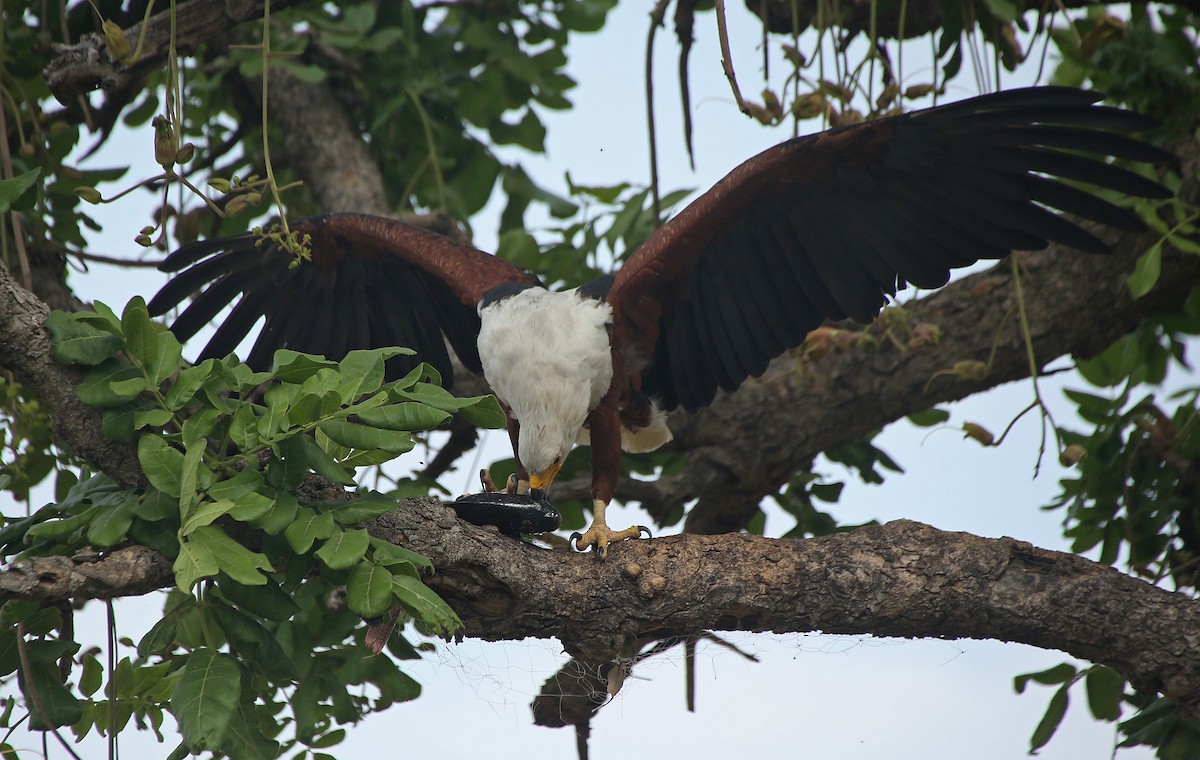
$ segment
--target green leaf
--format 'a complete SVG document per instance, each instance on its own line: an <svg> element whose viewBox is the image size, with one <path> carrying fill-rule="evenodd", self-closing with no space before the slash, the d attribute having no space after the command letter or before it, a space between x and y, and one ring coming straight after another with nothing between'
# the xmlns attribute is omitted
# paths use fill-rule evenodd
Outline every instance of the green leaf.
<svg viewBox="0 0 1200 760"><path fill-rule="evenodd" d="M257 434L262 438L272 438L278 433L287 428L289 421L288 413L289 401L288 389L281 385L272 385L264 395L264 401L266 405L266 412L257 421Z"/></svg>
<svg viewBox="0 0 1200 760"><path fill-rule="evenodd" d="M176 608L158 620L139 642L137 648L138 655L144 658L154 654L164 654L170 651L174 646L181 616L181 608Z"/></svg>
<svg viewBox="0 0 1200 760"><path fill-rule="evenodd" d="M289 546L298 554L304 554L308 552L316 540L327 538L334 533L335 528L333 516L328 513L319 513L306 507L301 507L293 522L285 529L284 534Z"/></svg>
<svg viewBox="0 0 1200 760"><path fill-rule="evenodd" d="M145 397L138 397L127 403L118 407L103 410L102 419L102 429L104 433L115 440L127 442L132 441L135 432L134 421L139 414L153 408L153 403Z"/></svg>
<svg viewBox="0 0 1200 760"><path fill-rule="evenodd" d="M581 32L592 32L599 31L604 25L607 12L615 6L615 0L573 0L562 5L559 16L559 20L566 28Z"/></svg>
<svg viewBox="0 0 1200 760"><path fill-rule="evenodd" d="M1019 675L1014 678L1014 689L1018 694L1023 693L1026 686L1030 680L1047 685L1061 684L1070 682L1076 676L1076 669L1068 663L1061 663L1043 671Z"/></svg>
<svg viewBox="0 0 1200 760"><path fill-rule="evenodd" d="M1161 271L1162 243L1157 243L1139 257L1134 271L1129 277L1127 283L1130 291L1134 298L1140 298L1149 292L1158 281Z"/></svg>
<svg viewBox="0 0 1200 760"><path fill-rule="evenodd" d="M86 526L92 517L98 512L99 508L94 506L77 515L59 520L51 520L30 527L25 534L25 541L29 543L44 540L55 540L60 539Z"/></svg>
<svg viewBox="0 0 1200 760"><path fill-rule="evenodd" d="M374 617L384 614L391 607L393 598L392 581L392 574L385 568L370 562L362 561L355 566L347 582L347 603L352 610L364 617Z"/></svg>
<svg viewBox="0 0 1200 760"><path fill-rule="evenodd" d="M83 705L66 687L59 678L56 656L52 657L49 650L42 651L37 645L45 642L30 642L26 644L32 655L28 670L22 668L18 669L18 680L27 705L39 704L40 709L30 709L29 728L38 731L70 725L79 721L83 716Z"/></svg>
<svg viewBox="0 0 1200 760"><path fill-rule="evenodd" d="M121 338L74 319L67 312L55 311L46 318L45 325L53 341L52 356L60 363L73 364L96 365L115 355L122 347Z"/></svg>
<svg viewBox="0 0 1200 760"><path fill-rule="evenodd" d="M155 324L156 333L154 339L157 345L154 354L154 361L144 366L147 376L155 386L160 385L175 372L179 369L183 362L182 355L182 347L178 339L169 330L161 329Z"/></svg>
<svg viewBox="0 0 1200 760"><path fill-rule="evenodd" d="M422 362L408 372L404 377L389 383L389 388L402 389L409 389L419 383L424 382L440 385L441 381L440 375L434 367L426 362Z"/></svg>
<svg viewBox="0 0 1200 760"><path fill-rule="evenodd" d="M1053 736L1060 724L1067 710L1069 702L1068 690L1070 684L1064 684L1053 695L1041 720L1030 738L1030 752L1034 753L1046 744Z"/></svg>
<svg viewBox="0 0 1200 760"><path fill-rule="evenodd" d="M180 536L188 536L200 527L209 525L217 519L231 511L236 505L234 501L229 499L221 499L216 501L207 500L203 502L189 514L183 522L180 532Z"/></svg>
<svg viewBox="0 0 1200 760"><path fill-rule="evenodd" d="M276 506L276 501L271 497L258 492L243 494L235 499L235 506L228 512L232 518L241 522L258 522L267 518Z"/></svg>
<svg viewBox="0 0 1200 760"><path fill-rule="evenodd" d="M0 214L6 213L11 210L24 211L33 207L37 197L38 180L41 176L42 168L36 167L15 176L11 179L0 180Z"/></svg>
<svg viewBox="0 0 1200 760"><path fill-rule="evenodd" d="M323 368L336 370L336 363L317 356L297 352L285 349L275 351L273 362L272 373L279 381L287 383L300 384Z"/></svg>
<svg viewBox="0 0 1200 760"><path fill-rule="evenodd" d="M171 712L175 717L185 744L194 752L219 749L224 740L241 694L241 679L239 669L234 659L228 655L201 648L191 653L188 657L171 700Z"/></svg>
<svg viewBox="0 0 1200 760"><path fill-rule="evenodd" d="M1090 710L1097 720L1111 721L1119 720L1121 713L1121 702L1124 692L1125 680L1121 675L1109 668L1097 665L1088 669L1085 678L1085 686Z"/></svg>
<svg viewBox="0 0 1200 760"><path fill-rule="evenodd" d="M0 676L7 676L17 670L20 666L20 658L19 645L17 637L17 629L15 625L11 624L0 630ZM0 719L0 725L4 725L4 721Z"/></svg>
<svg viewBox="0 0 1200 760"><path fill-rule="evenodd" d="M400 546L386 542L380 539L372 538L371 543L373 553L372 557L375 562L382 565L390 565L407 563L419 568L423 568L432 570L433 566L431 561L422 555Z"/></svg>
<svg viewBox="0 0 1200 760"><path fill-rule="evenodd" d="M87 655L82 658L82 672L79 682L79 690L86 698L91 696L102 686L104 668L96 657L91 655Z"/></svg>
<svg viewBox="0 0 1200 760"><path fill-rule="evenodd" d="M269 561L263 554L252 551L234 541L216 526L208 525L196 529L189 538L189 543L199 543L207 549L216 561L220 570L235 580L246 585L261 585L266 583L266 578L262 573L272 573L273 569Z"/></svg>
<svg viewBox="0 0 1200 760"><path fill-rule="evenodd" d="M444 634L448 634L461 627L462 623L453 610L430 589L417 579L402 575L393 577L393 590L397 599L408 612L432 628Z"/></svg>
<svg viewBox="0 0 1200 760"><path fill-rule="evenodd" d="M125 380L115 381L109 382L109 389L117 396L123 399L132 399L151 387L144 377L133 377Z"/></svg>
<svg viewBox="0 0 1200 760"><path fill-rule="evenodd" d="M461 412L467 420L478 426L492 429L505 427L506 419L495 398L491 396L483 396L460 398L453 395L440 386L429 383L420 383L407 390L398 390L399 396L448 412Z"/></svg>
<svg viewBox="0 0 1200 760"><path fill-rule="evenodd" d="M256 447L259 443L258 424L258 418L255 414L253 405L248 403L242 403L238 407L231 420L229 430L230 438L240 451L247 452Z"/></svg>
<svg viewBox="0 0 1200 760"><path fill-rule="evenodd" d="M475 403L464 407L460 410L460 414L470 423L480 428L487 429L504 429L507 424L507 417L495 397L490 396L475 397Z"/></svg>
<svg viewBox="0 0 1200 760"><path fill-rule="evenodd" d="M169 517L178 515L178 499L155 489L151 489L143 494L133 509L135 515L146 521L155 522L163 520Z"/></svg>
<svg viewBox="0 0 1200 760"><path fill-rule="evenodd" d="M332 420L319 425L318 428L332 440L344 446L359 449L375 449L393 453L403 453L412 449L415 445L411 436L407 432L387 430L339 420Z"/></svg>
<svg viewBox="0 0 1200 760"><path fill-rule="evenodd" d="M254 614L273 621L286 621L301 610L290 595L285 592L274 579L269 579L266 584L258 586L247 586L221 576L217 581L222 594L231 602Z"/></svg>
<svg viewBox="0 0 1200 760"><path fill-rule="evenodd" d="M119 395L112 390L113 384L141 376L139 370L120 359L114 358L105 361L87 371L83 380L76 390L77 397L86 404L100 408L122 407L129 402L129 397Z"/></svg>
<svg viewBox="0 0 1200 760"><path fill-rule="evenodd" d="M270 507L265 514L244 518L259 527L270 535L277 535L282 532L294 521L299 509L299 504L295 496L288 491L278 490L265 494L272 502ZM235 519L243 519L239 508L231 511L231 516Z"/></svg>
<svg viewBox="0 0 1200 760"><path fill-rule="evenodd" d="M83 311L72 313L73 318L96 326L105 331L117 336L121 335L121 324L120 319L110 307L100 300L92 303L93 312Z"/></svg>
<svg viewBox="0 0 1200 760"><path fill-rule="evenodd" d="M181 491L185 455L172 447L162 438L155 435L143 435L138 442L138 458L143 470L153 486L163 493L179 498Z"/></svg>
<svg viewBox="0 0 1200 760"><path fill-rule="evenodd" d="M187 447L198 443L203 444L207 443L203 439L213 436L218 424L224 415L222 410L210 407L199 410L194 414L185 415L181 431L183 442Z"/></svg>
<svg viewBox="0 0 1200 760"><path fill-rule="evenodd" d="M255 372L247 366L239 362L236 356L231 354L218 363L217 367L222 376L231 388L240 391L249 391L274 378L270 372Z"/></svg>
<svg viewBox="0 0 1200 760"><path fill-rule="evenodd" d="M307 426L329 416L341 407L341 399L335 391L329 391L322 396L314 393L302 393L290 407L288 411L288 420L294 427Z"/></svg>
<svg viewBox="0 0 1200 760"><path fill-rule="evenodd" d="M186 445L181 471L180 490L180 518L186 523L199 499L199 491L209 486L215 477L203 461L206 445L205 441L199 441Z"/></svg>
<svg viewBox="0 0 1200 760"><path fill-rule="evenodd" d="M116 545L124 540L132 522L138 497L130 492L117 495L116 504L109 503L99 510L95 517L88 525L87 535L89 543L94 546L104 547Z"/></svg>
<svg viewBox="0 0 1200 760"><path fill-rule="evenodd" d="M354 525L386 513L396 509L397 504L396 499L376 491L371 491L344 505L340 505L328 511L335 521L342 525Z"/></svg>
<svg viewBox="0 0 1200 760"><path fill-rule="evenodd" d="M198 365L182 370L165 395L164 400L166 408L172 411L176 411L191 403L202 386L214 371L215 365L215 360L209 359Z"/></svg>
<svg viewBox="0 0 1200 760"><path fill-rule="evenodd" d="M346 530L336 530L315 554L328 567L333 570L346 569L356 564L365 554L369 545L369 535L365 529Z"/></svg>
<svg viewBox="0 0 1200 760"><path fill-rule="evenodd" d="M262 475L250 466L246 466L231 477L215 483L206 490L210 497L217 500L224 499L238 500L250 493L256 491L264 485Z"/></svg>
<svg viewBox="0 0 1200 760"><path fill-rule="evenodd" d="M407 431L426 430L438 427L452 416L448 412L416 402L401 402L401 403L384 406L359 412L357 416L363 423L375 427L398 431Z"/></svg>
<svg viewBox="0 0 1200 760"><path fill-rule="evenodd" d="M145 411L136 411L133 415L133 422L135 431L147 427L157 429L162 428L168 424L172 418L172 413L164 409L156 408L152 408ZM192 416L185 422L185 426L191 421L198 417Z"/></svg>
<svg viewBox="0 0 1200 760"><path fill-rule="evenodd" d="M210 609L217 617L231 647L242 657L253 662L255 670L294 679L299 677L295 664L284 651L275 635L269 631L255 618L227 605L221 604L212 604Z"/></svg>
<svg viewBox="0 0 1200 760"><path fill-rule="evenodd" d="M356 484L351 472L322 449L313 437L305 435L297 437L305 447L309 467L317 474L334 483L350 486Z"/></svg>
<svg viewBox="0 0 1200 760"><path fill-rule="evenodd" d="M303 434L293 434L279 443L278 447L281 458L273 458L268 466L267 473L267 481L278 488L290 491L294 490L298 487L309 470L306 444L302 440Z"/></svg>
<svg viewBox="0 0 1200 760"><path fill-rule="evenodd" d="M950 417L950 413L946 410L935 407L924 411L909 415L908 420L915 425L922 427L931 427L947 421Z"/></svg>
<svg viewBox="0 0 1200 760"><path fill-rule="evenodd" d="M815 483L810 486L809 490L813 497L827 503L837 503L839 499L845 484L840 482L825 484Z"/></svg>
<svg viewBox="0 0 1200 760"><path fill-rule="evenodd" d="M1015 21L1022 9L1018 9L1017 5L1011 0L984 0L985 4L992 16L1005 23L1011 23Z"/></svg>
<svg viewBox="0 0 1200 760"><path fill-rule="evenodd" d="M254 706L243 703L239 705L230 723L222 749L229 757L241 760L271 760L283 755L279 743L269 738L272 729L262 721Z"/></svg>
<svg viewBox="0 0 1200 760"><path fill-rule="evenodd" d="M143 368L146 377L151 380L154 375L153 368L159 365L158 327L150 318L144 300L139 296L135 296L126 305L121 318L127 355L138 365Z"/></svg>
<svg viewBox="0 0 1200 760"><path fill-rule="evenodd" d="M384 381L385 371L385 359L401 353L411 355L416 353L410 349L391 348L371 350L355 350L350 352L339 363L338 367L342 382L337 391L344 403L351 403L358 399L379 389Z"/></svg>
<svg viewBox="0 0 1200 760"><path fill-rule="evenodd" d="M177 586L181 591L188 592L200 579L216 575L220 569L215 556L206 542L194 539L181 541L179 547L179 553L173 564L173 570Z"/></svg>

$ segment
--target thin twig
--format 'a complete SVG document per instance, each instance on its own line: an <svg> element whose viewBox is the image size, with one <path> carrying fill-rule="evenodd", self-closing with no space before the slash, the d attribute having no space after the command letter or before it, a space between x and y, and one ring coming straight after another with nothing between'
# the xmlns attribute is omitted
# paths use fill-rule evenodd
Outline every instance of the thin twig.
<svg viewBox="0 0 1200 760"><path fill-rule="evenodd" d="M161 263L161 260L155 260L133 261L113 256L83 252L84 251L72 251L69 255L83 260L126 267L155 268Z"/></svg>
<svg viewBox="0 0 1200 760"><path fill-rule="evenodd" d="M656 32L663 24L665 12L670 0L659 0L650 14L650 24L646 46L645 63L645 88L647 104L647 124L649 136L650 171L650 183L655 227L661 222L662 214L658 175L658 162L653 89L653 54Z"/></svg>
<svg viewBox="0 0 1200 760"><path fill-rule="evenodd" d="M750 109L742 95L736 79L736 75L732 64L724 0L716 0L715 4L719 41L722 59L722 67L726 77L729 82L740 111L748 116L752 115Z"/></svg>

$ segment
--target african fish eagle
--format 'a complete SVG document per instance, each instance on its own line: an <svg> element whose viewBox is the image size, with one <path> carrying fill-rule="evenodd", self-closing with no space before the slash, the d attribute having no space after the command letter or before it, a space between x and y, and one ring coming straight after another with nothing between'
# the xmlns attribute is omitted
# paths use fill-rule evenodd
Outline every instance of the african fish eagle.
<svg viewBox="0 0 1200 760"><path fill-rule="evenodd" d="M692 412L711 403L718 388L731 392L828 318L869 322L905 282L928 289L946 284L951 269L1056 242L1091 253L1109 250L1093 233L1050 209L1121 230L1142 230L1138 216L1081 188L1078 183L1144 198L1169 197L1163 185L1104 160L1110 157L1153 164L1170 158L1164 151L1121 133L1153 127L1150 118L1099 104L1100 94L1070 88L1044 87L1008 91L789 140L748 159L655 232L613 273L566 292L550 292L530 272L448 237L386 218L343 212L298 221L292 229L311 236L312 262L290 269L293 255L250 234L187 244L169 256L160 268L177 274L150 303L151 313L160 315L202 289L170 327L184 341L237 300L199 357L220 357L234 349L261 316L266 319L247 361L253 368L266 366L277 347L340 358L353 349L398 345L416 349L416 356L394 358L389 371L396 377L419 361L431 362L448 382L453 376L447 344L470 371L482 372L506 412L521 488L547 489L576 441L590 442L594 522L577 543L604 556L611 542L639 536L638 527L613 531L604 514L617 484L620 450L653 450L671 438L663 414L679 406Z"/></svg>

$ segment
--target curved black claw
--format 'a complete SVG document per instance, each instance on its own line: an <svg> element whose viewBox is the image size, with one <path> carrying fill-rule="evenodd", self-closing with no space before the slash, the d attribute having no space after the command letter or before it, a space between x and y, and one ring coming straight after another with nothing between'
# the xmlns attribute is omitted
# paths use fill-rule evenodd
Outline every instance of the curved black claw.
<svg viewBox="0 0 1200 760"><path fill-rule="evenodd" d="M653 537L652 533L648 527L642 525L638 525L639 533L639 539L641 536L641 532L645 533L647 539L652 539Z"/></svg>
<svg viewBox="0 0 1200 760"><path fill-rule="evenodd" d="M581 551L576 547L576 542L582 539L582 534L577 531L571 534L568 539L568 545L572 551Z"/></svg>

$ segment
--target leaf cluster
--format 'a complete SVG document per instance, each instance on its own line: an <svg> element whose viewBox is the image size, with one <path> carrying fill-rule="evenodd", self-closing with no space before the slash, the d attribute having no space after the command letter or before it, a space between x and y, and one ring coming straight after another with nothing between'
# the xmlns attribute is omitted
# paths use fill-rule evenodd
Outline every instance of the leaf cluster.
<svg viewBox="0 0 1200 760"><path fill-rule="evenodd" d="M61 500L0 528L0 558L64 554L134 542L151 547L173 560L176 585L162 620L139 642L137 657L122 659L108 674L105 699L98 699L95 657L85 652L75 664L83 669L77 697L65 684L60 662L70 671L77 646L66 629L52 636L58 613L10 602L0 612L24 624L24 638L10 624L0 632L0 676L18 669L11 653L24 646L33 664L20 673L28 705L43 704L42 728L70 725L77 734L119 732L131 717L157 731L165 709L174 714L184 739L178 754L209 750L235 757L273 757L295 743L318 749L341 741L338 725L417 694L420 689L386 657L372 657L362 644L362 618L397 617L430 634L447 635L462 625L453 611L421 581L432 568L423 556L370 536L359 524L396 507L394 498L370 491L337 502L300 498L296 492L313 473L342 486L354 486L354 468L388 461L414 447L413 432L436 428L457 412L478 426L502 427L505 419L494 397L456 398L440 387L436 371L424 364L397 381L384 382L386 358L408 349L356 350L339 362L280 350L270 372L253 372L232 356L182 368L180 345L171 333L150 319L143 302L135 298L119 316L99 302L96 312L54 313L48 321L56 359L88 368L78 396L103 409L105 430L118 439L137 439L137 454L150 486L140 495L123 490L102 473L75 483ZM398 657L416 656L413 646L396 634L388 645ZM354 685L373 684L379 695L368 699ZM286 741L277 736L288 721L295 730Z"/></svg>
<svg viewBox="0 0 1200 760"><path fill-rule="evenodd" d="M1194 593L1200 573L1200 477L1197 466L1200 461L1200 389L1184 388L1161 400L1155 389L1163 384L1172 365L1186 366L1187 336L1200 334L1200 292L1194 292L1180 310L1150 319L1094 358L1077 364L1080 376L1094 387L1088 390L1070 389L1064 392L1081 420L1091 427L1086 432L1063 430L1064 463L1074 465L1073 476L1060 480L1061 492L1046 509L1063 510L1065 532L1075 552L1098 552L1099 562L1126 564L1131 571L1157 583L1170 582L1179 591ZM1018 693L1029 680L1058 687L1030 741L1034 751L1051 739L1069 705L1068 689L1083 678L1095 718L1116 723L1121 717L1121 704L1128 704L1140 712L1119 723L1123 746L1151 744L1162 758L1195 757L1200 751L1200 722L1186 718L1171 700L1130 690L1124 680L1109 670L1093 668L1080 672L1065 663L1042 673L1017 677Z"/></svg>

